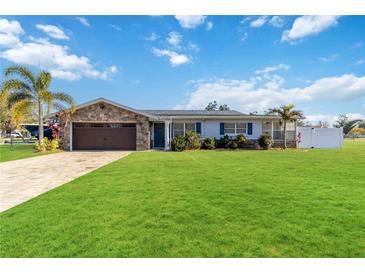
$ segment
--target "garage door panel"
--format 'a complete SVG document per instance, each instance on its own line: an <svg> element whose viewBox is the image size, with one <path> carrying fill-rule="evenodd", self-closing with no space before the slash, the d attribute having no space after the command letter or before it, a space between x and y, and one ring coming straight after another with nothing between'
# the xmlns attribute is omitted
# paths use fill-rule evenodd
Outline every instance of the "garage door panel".
<svg viewBox="0 0 365 274"><path fill-rule="evenodd" d="M129 124L128 127L124 127L121 125L116 128L114 123L112 128L111 124L98 124L96 127L89 124L75 124L73 128L73 149L78 150L136 150L136 131L135 124Z"/></svg>

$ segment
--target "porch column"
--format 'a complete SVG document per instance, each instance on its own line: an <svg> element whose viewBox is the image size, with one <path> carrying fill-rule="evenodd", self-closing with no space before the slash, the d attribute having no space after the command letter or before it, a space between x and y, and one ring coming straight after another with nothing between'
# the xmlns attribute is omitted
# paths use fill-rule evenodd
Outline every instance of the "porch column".
<svg viewBox="0 0 365 274"><path fill-rule="evenodd" d="M274 138L273 134L274 128L274 124L272 120L271 122L271 136L273 140Z"/></svg>
<svg viewBox="0 0 365 274"><path fill-rule="evenodd" d="M170 126L170 121L165 121L165 148L163 149L168 150L170 150L170 134L169 130Z"/></svg>

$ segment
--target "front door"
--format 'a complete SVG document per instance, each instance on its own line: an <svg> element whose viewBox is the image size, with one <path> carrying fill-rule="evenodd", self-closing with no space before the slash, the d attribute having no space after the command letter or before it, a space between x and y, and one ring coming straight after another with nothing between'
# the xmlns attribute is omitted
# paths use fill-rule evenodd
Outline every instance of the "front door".
<svg viewBox="0 0 365 274"><path fill-rule="evenodd" d="M162 148L164 147L165 137L165 127L164 123L155 123L154 126L154 147Z"/></svg>

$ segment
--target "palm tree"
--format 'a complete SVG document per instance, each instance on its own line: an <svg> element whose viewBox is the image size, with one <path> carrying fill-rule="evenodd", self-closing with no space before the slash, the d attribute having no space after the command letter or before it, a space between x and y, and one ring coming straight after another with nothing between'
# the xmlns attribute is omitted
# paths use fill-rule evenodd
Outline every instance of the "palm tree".
<svg viewBox="0 0 365 274"><path fill-rule="evenodd" d="M19 128L19 125L22 121L29 120L30 112L29 114L29 109L25 109L21 102L14 102L10 103L9 100L10 94L8 90L1 89L0 92L0 129L1 133L10 132L11 145L13 145L13 135L11 134L15 129ZM25 141L23 137L21 138Z"/></svg>
<svg viewBox="0 0 365 274"><path fill-rule="evenodd" d="M49 90L52 79L52 74L46 71L40 71L39 75L34 75L31 71L24 67L16 65L7 68L4 73L5 77L12 76L17 76L16 78L8 79L3 82L2 87L3 91L10 91L9 98L9 105L13 105L13 109L18 113L23 113L26 111L30 112L35 110L38 122L39 138L39 142L42 142L43 138L43 116L45 111L48 112L52 109L56 109L59 110L64 109L64 105L61 103L65 103L72 108L74 108L74 102L71 96L63 92L53 92Z"/></svg>
<svg viewBox="0 0 365 274"><path fill-rule="evenodd" d="M268 113L271 114L276 114L280 116L283 121L284 125L284 146L285 150L287 148L286 139L286 131L287 123L288 121L293 122L294 122L298 119L303 119L305 118L302 112L298 110L294 110L294 105L292 104L287 104L289 105L284 105L278 108L275 108L269 109Z"/></svg>

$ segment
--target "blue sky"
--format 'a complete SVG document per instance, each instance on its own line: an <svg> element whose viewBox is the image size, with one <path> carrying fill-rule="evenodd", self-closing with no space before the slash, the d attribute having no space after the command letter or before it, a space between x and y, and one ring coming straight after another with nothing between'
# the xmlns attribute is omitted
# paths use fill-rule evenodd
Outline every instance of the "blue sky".
<svg viewBox="0 0 365 274"><path fill-rule="evenodd" d="M268 108L287 103L294 103L311 121L326 120L332 122L339 113L347 113L354 118L365 118L365 16L146 16L2 16L0 20L0 69L15 63L24 64L36 72L40 68L50 70L54 76L53 89L69 92L78 104L99 97L104 97L135 108L167 109L172 108L203 108L210 101L214 100L246 113L254 111L262 112Z"/></svg>

